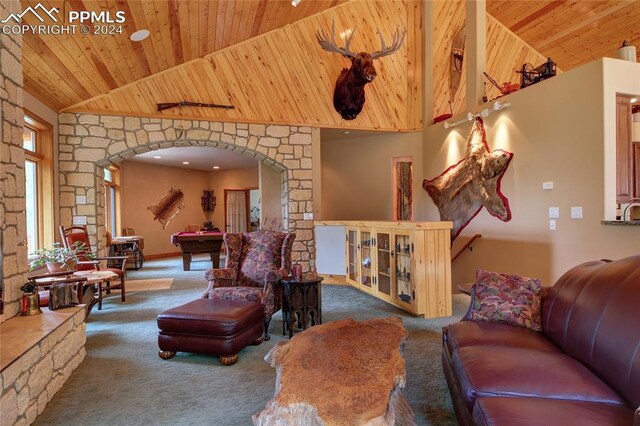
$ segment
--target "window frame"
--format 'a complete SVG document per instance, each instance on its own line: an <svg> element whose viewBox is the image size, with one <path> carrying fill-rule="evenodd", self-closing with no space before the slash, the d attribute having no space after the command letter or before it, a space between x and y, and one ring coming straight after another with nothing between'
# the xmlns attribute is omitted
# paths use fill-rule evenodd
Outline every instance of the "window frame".
<svg viewBox="0 0 640 426"><path fill-rule="evenodd" d="M24 113L24 128L35 132L35 151L22 148L25 154L25 164L27 160L36 164L36 195L37 245L36 249L52 245L54 241L54 191L53 168L53 125L27 109L23 109Z"/></svg>
<svg viewBox="0 0 640 426"><path fill-rule="evenodd" d="M105 195L104 203L105 225L106 231L110 233L114 237L118 235L118 230L121 229L121 187L120 183L121 179L121 171L119 167L114 165L107 168L111 173L112 180L108 181L104 178L104 197ZM114 193L115 219L115 229L111 229L111 192L112 188Z"/></svg>

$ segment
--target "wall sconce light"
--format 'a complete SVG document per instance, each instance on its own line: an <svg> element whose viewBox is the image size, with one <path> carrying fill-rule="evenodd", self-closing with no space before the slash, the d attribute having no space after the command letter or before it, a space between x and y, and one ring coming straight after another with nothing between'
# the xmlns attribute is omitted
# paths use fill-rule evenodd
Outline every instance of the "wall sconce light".
<svg viewBox="0 0 640 426"><path fill-rule="evenodd" d="M476 114L472 114L471 112L468 112L466 118L451 123L444 121L444 128L447 129L451 128L466 122L474 120L477 117L487 118L490 115L494 113L502 110L509 107L511 103L503 103L496 101L493 105L491 109L488 108L483 110Z"/></svg>

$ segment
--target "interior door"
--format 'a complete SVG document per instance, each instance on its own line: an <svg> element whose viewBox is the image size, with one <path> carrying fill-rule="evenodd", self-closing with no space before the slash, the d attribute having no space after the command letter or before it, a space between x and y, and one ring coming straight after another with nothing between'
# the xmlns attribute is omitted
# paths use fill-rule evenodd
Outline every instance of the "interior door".
<svg viewBox="0 0 640 426"><path fill-rule="evenodd" d="M248 215L247 190L225 190L225 200L226 232L237 233L247 232L248 228Z"/></svg>

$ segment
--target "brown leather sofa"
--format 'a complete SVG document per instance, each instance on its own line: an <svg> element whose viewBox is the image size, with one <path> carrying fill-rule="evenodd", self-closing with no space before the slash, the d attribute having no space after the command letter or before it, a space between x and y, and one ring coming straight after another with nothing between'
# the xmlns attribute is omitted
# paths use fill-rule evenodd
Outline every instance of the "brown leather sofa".
<svg viewBox="0 0 640 426"><path fill-rule="evenodd" d="M597 261L581 264L566 272L542 299L542 333L503 323L461 321L444 328L442 362L458 420L461 425L627 425L640 425L640 296L640 255L611 262Z"/></svg>

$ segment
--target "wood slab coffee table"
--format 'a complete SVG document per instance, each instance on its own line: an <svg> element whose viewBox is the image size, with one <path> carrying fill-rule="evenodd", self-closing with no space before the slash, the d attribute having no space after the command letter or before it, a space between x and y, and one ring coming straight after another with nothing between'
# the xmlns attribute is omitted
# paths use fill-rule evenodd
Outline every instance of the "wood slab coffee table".
<svg viewBox="0 0 640 426"><path fill-rule="evenodd" d="M401 352L408 335L399 317L375 319L361 322L349 319L318 325L294 336L290 341L280 342L266 355L265 360L278 370L275 395L261 412L253 416L253 423L260 426L289 424L294 425L414 425L415 419L412 411L402 392L406 382L405 362Z"/></svg>

